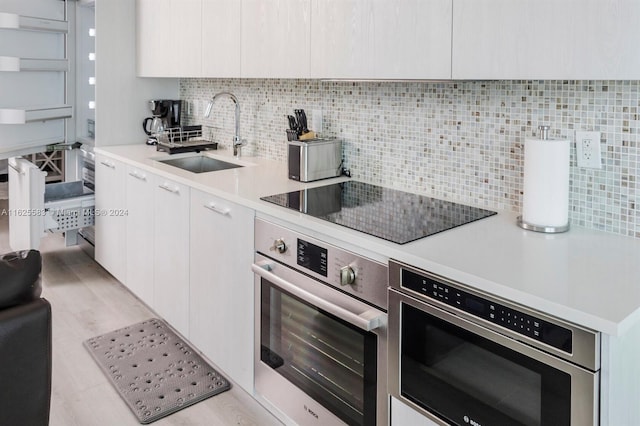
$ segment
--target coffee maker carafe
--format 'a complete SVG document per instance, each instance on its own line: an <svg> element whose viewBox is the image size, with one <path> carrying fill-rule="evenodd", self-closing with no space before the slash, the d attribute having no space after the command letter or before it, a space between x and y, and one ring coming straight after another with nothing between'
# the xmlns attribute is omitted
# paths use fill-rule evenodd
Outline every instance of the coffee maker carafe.
<svg viewBox="0 0 640 426"><path fill-rule="evenodd" d="M150 117L146 117L143 121L143 129L148 136L147 144L157 144L157 134L166 130L180 127L181 104L181 100L151 100L149 103L149 108L154 116Z"/></svg>

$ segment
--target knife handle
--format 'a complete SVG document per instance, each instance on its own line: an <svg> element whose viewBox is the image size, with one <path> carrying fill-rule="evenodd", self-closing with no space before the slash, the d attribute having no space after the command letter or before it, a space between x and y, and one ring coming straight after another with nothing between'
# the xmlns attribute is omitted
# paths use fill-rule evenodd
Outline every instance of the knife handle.
<svg viewBox="0 0 640 426"><path fill-rule="evenodd" d="M287 117L289 125L289 129L298 131L297 130L297 123L295 117L291 116L292 115L287 115Z"/></svg>
<svg viewBox="0 0 640 426"><path fill-rule="evenodd" d="M302 132L304 133L308 132L308 127L306 114L304 110L302 108L300 111L301 118L301 122Z"/></svg>
<svg viewBox="0 0 640 426"><path fill-rule="evenodd" d="M303 130L302 125L302 110L300 109L296 109L295 108L294 113L296 117L296 124L297 122L296 128L298 135L301 135Z"/></svg>

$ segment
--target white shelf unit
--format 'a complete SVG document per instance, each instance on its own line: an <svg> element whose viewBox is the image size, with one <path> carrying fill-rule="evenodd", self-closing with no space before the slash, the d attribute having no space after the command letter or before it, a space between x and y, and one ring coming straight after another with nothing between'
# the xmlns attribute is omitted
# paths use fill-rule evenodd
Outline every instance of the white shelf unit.
<svg viewBox="0 0 640 426"><path fill-rule="evenodd" d="M34 107L12 108L0 108L0 124L25 124L35 122L71 118L73 108L69 105L58 105L56 106L42 106Z"/></svg>
<svg viewBox="0 0 640 426"><path fill-rule="evenodd" d="M66 59L48 59L24 58L5 56L0 56L0 71L7 72L38 71L56 71L67 72L69 69L69 61Z"/></svg>
<svg viewBox="0 0 640 426"><path fill-rule="evenodd" d="M68 21L64 20L57 20L26 16L10 13L4 13L0 12L0 28L3 29L29 30L34 31L43 31L61 33L67 33L69 30Z"/></svg>
<svg viewBox="0 0 640 426"><path fill-rule="evenodd" d="M0 159L31 153L46 151L47 145L65 141L74 134L68 134L68 120L74 116L73 100L74 92L68 90L68 79L74 77L70 74L72 64L73 38L74 30L69 26L73 19L73 4L66 1L34 0L30 2L8 2L0 4L0 90L3 94L0 104Z"/></svg>

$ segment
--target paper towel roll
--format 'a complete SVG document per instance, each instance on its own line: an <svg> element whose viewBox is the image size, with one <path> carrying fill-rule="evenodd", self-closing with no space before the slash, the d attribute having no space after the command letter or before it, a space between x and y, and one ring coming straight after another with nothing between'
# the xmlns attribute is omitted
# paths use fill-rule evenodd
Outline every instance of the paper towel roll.
<svg viewBox="0 0 640 426"><path fill-rule="evenodd" d="M570 149L568 140L537 139L526 139L524 149L524 183L522 221L530 225L546 227L561 227L568 224L569 182Z"/></svg>

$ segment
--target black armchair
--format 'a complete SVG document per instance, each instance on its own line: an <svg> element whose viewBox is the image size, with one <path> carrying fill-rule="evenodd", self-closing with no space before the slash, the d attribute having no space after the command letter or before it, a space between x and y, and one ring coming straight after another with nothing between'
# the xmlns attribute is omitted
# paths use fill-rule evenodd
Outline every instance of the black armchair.
<svg viewBox="0 0 640 426"><path fill-rule="evenodd" d="M14 425L35 426L48 425L50 412L52 343L51 338L51 307L47 300L40 297L42 289L40 277L41 271L41 257L38 251L30 250L6 254L0 257L0 425Z"/></svg>

